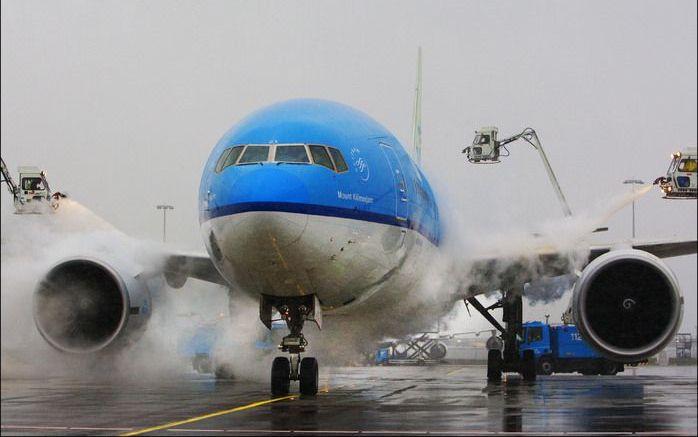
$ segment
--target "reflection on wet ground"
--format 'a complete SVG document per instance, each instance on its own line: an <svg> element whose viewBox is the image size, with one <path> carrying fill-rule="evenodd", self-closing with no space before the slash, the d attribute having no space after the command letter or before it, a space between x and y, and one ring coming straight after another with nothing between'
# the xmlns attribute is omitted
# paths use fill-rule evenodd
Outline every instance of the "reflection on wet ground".
<svg viewBox="0 0 698 437"><path fill-rule="evenodd" d="M554 375L526 383L516 375L508 375L501 384L486 384L484 366L430 366L426 367L380 367L326 368L322 376L321 393L312 398L296 397L259 405L255 403L269 399L266 384L241 381L218 382L207 376L192 374L156 383L55 380L2 380L2 434L113 434L147 430L153 434L260 434L350 432L370 434L403 433L460 434L494 432L551 433L555 432L696 434L697 380L696 367L640 367L615 376Z"/></svg>

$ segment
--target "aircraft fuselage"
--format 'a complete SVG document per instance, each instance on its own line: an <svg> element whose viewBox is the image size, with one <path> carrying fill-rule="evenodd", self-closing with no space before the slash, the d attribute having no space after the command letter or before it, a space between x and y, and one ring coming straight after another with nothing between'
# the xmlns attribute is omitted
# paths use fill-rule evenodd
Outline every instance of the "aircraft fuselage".
<svg viewBox="0 0 698 437"><path fill-rule="evenodd" d="M200 188L200 224L207 249L216 266L233 287L250 294L281 296L317 295L325 311L339 310L383 294L384 289L404 290L413 287L439 242L440 230L437 206L429 183L396 138L370 117L345 105L322 100L300 99L276 104L254 113L229 130L214 148L204 170Z"/></svg>

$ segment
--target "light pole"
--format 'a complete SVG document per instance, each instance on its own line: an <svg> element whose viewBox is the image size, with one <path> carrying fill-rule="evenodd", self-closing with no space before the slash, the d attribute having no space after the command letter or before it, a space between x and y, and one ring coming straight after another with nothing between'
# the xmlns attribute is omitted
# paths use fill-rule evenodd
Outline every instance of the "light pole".
<svg viewBox="0 0 698 437"><path fill-rule="evenodd" d="M635 190L635 185L641 185L645 184L645 182L641 180L637 179L628 179L624 181L623 180L623 184L629 184L633 185L633 189L632 212L632 237L634 240L636 235L635 228L635 200L634 196Z"/></svg>
<svg viewBox="0 0 698 437"><path fill-rule="evenodd" d="M159 210L163 210L163 243L166 242L166 214L167 210L172 210L175 208L171 205L167 205L161 204L163 205L158 205L155 207Z"/></svg>

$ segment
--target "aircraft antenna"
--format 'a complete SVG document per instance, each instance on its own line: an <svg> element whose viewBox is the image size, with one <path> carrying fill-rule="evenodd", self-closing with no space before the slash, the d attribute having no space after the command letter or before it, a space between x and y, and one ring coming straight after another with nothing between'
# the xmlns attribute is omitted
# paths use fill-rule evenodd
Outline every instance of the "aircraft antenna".
<svg viewBox="0 0 698 437"><path fill-rule="evenodd" d="M421 112L422 90L422 51L421 46L418 48L417 71L417 79L415 89L414 111L413 126L413 159L419 164L421 164L422 133L421 130Z"/></svg>

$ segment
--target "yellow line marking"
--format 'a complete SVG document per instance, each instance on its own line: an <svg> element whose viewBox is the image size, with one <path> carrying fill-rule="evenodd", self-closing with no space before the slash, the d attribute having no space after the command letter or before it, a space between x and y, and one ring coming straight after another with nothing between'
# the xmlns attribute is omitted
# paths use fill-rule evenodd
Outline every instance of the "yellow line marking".
<svg viewBox="0 0 698 437"><path fill-rule="evenodd" d="M464 369L462 366L461 368L460 368L447 372L447 375L451 375L452 374L460 371Z"/></svg>
<svg viewBox="0 0 698 437"><path fill-rule="evenodd" d="M199 421L210 418L224 415L257 407L260 406L284 400L292 400L296 398L296 394L288 396L261 401L238 407L226 410L216 412L183 420L143 429L137 430L122 434L122 436L133 436L182 425Z"/></svg>

